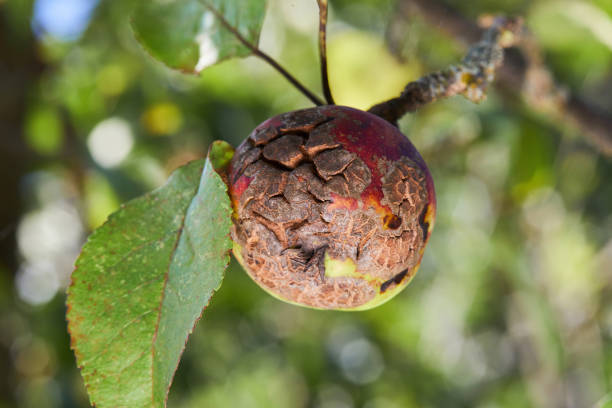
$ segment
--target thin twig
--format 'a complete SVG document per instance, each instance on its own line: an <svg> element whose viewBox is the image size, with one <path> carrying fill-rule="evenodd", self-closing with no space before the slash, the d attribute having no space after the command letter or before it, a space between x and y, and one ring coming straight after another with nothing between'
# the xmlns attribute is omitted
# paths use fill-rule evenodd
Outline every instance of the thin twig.
<svg viewBox="0 0 612 408"><path fill-rule="evenodd" d="M294 77L289 73L281 66L271 57L259 49L255 47L252 51L256 57L257 56L265 61L278 71L282 75L294 86L301 92L313 103L317 106L321 106L326 104L319 97L315 95L302 84Z"/></svg>
<svg viewBox="0 0 612 408"><path fill-rule="evenodd" d="M559 126L575 125L597 149L608 156L612 156L612 114L568 91L565 86L556 83L552 74L545 65L536 41L526 32L519 44L521 52L506 53L504 64L498 71L499 85L512 93L519 92L529 106L535 110L547 114ZM466 18L456 10L436 0L398 0L398 12L407 17L417 11L430 24L437 27L457 41L468 44L476 40L482 31L474 22Z"/></svg>
<svg viewBox="0 0 612 408"><path fill-rule="evenodd" d="M522 29L522 20L517 18L499 18L495 19L483 35L481 41L472 46L460 64L425 76L407 85L400 96L374 106L369 111L395 124L402 116L438 99L460 94L475 102L480 102L485 98L488 85L492 82L496 70L503 62L503 48L513 46L519 37Z"/></svg>
<svg viewBox="0 0 612 408"><path fill-rule="evenodd" d="M334 102L329 84L327 64L326 41L326 30L328 11L328 0L317 0L319 8L319 44L320 62L322 85L324 95L327 103L331 105L335 104Z"/></svg>
<svg viewBox="0 0 612 408"><path fill-rule="evenodd" d="M222 25L229 31L246 47L256 56L262 59L274 68L283 76L295 87L311 101L317 106L321 106L325 104L319 97L315 95L309 90L284 68L270 56L262 51L256 46L243 37L241 33L230 24L218 10L206 2L202 2L215 16Z"/></svg>

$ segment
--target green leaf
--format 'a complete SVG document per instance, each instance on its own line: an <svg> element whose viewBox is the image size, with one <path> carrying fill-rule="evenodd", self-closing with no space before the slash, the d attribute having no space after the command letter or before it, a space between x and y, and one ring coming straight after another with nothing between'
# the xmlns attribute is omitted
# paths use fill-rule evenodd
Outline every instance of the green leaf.
<svg viewBox="0 0 612 408"><path fill-rule="evenodd" d="M167 393L189 334L215 291L220 287L225 269L229 261L231 210L225 185L208 160L198 160L177 169L161 188L127 203L90 236L77 261L68 293L68 325L74 350L92 403L97 407L164 407Z"/></svg>
<svg viewBox="0 0 612 408"><path fill-rule="evenodd" d="M214 169L223 176L229 165L234 155L234 148L228 143L224 141L217 140L212 143L209 149L208 156Z"/></svg>
<svg viewBox="0 0 612 408"><path fill-rule="evenodd" d="M248 55L252 52L238 37L257 48L262 24L265 14L266 0L148 0L142 1L135 11L132 20L132 26L137 38L146 50L153 56L170 67L184 71L198 73L207 67L231 57L242 57Z"/></svg>

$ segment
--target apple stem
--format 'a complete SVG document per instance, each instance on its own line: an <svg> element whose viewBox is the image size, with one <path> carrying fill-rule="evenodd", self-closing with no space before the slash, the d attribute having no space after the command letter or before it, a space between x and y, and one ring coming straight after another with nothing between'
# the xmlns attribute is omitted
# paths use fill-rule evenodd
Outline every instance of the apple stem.
<svg viewBox="0 0 612 408"><path fill-rule="evenodd" d="M229 31L246 47L256 56L260 58L269 64L291 83L298 90L312 102L317 106L325 105L324 101L314 94L308 89L275 60L256 46L247 40L236 28L231 25L217 9L205 3L203 4L211 11L222 25Z"/></svg>
<svg viewBox="0 0 612 408"><path fill-rule="evenodd" d="M503 61L503 49L516 45L522 36L523 25L521 18L512 18L499 17L489 20L489 27L483 34L481 41L471 46L466 55L459 65L453 65L444 70L429 74L415 81L408 83L400 96L370 107L369 112L377 115L397 126L397 121L408 112L412 112L440 98L446 98L459 94L476 103L480 102L485 99L488 86L494 79L496 69L500 67Z"/></svg>
<svg viewBox="0 0 612 408"><path fill-rule="evenodd" d="M325 99L328 104L333 105L335 104L330 88L328 75L326 45L326 33L328 10L328 0L317 0L319 8L319 30L318 34L319 45L320 63L322 86Z"/></svg>

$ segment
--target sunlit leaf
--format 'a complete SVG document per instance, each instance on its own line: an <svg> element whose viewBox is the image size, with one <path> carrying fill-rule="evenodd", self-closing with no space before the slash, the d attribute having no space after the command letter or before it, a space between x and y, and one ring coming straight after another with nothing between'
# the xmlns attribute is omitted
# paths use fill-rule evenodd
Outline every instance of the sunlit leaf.
<svg viewBox="0 0 612 408"><path fill-rule="evenodd" d="M227 58L247 56L252 52L239 38L257 47L265 12L266 0L239 1L235 0L152 0L142 2L133 15L132 26L137 38L146 50L153 56L170 67L187 72L200 72L205 68Z"/></svg>
<svg viewBox="0 0 612 408"><path fill-rule="evenodd" d="M168 390L189 334L214 292L220 286L229 258L230 205L225 186L209 161L199 160L179 168L161 188L126 204L91 235L77 261L68 295L68 319L73 348L92 402L97 407L164 407Z"/></svg>

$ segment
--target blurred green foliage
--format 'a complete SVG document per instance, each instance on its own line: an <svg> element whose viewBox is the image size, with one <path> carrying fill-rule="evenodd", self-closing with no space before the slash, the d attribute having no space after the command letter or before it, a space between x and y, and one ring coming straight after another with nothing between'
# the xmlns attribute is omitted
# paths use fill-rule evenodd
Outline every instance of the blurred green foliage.
<svg viewBox="0 0 612 408"><path fill-rule="evenodd" d="M612 162L595 151L575 130L553 122L508 95L492 90L484 103L476 106L460 98L438 102L402 119L400 126L427 159L438 193L438 219L421 268L413 282L398 298L372 311L353 313L311 311L282 303L263 293L235 263L188 344L170 395L169 407L315 407L319 408L500 407L605 407L612 383ZM64 319L64 292L74 260L86 235L122 203L163 183L170 171L189 160L203 157L211 140L223 139L236 146L256 125L271 115L311 105L279 75L258 59L231 60L202 72L201 77L176 73L153 61L133 39L128 18L137 0L100 1L83 35L66 41L40 31L33 37L31 19L34 2L27 0L0 1L1 44L9 43L20 57L0 55L0 73L27 72L34 60L42 65L21 89L10 89L23 97L21 103L6 89L0 92L0 107L20 108L12 117L19 131L1 131L2 162L21 164L21 170L2 175L18 179L20 191L1 196L22 200L14 221L19 252L17 266L0 261L0 407L86 407L88 402L70 347ZM463 49L416 15L409 19L401 63L385 47L384 30L394 14L394 0L330 1L329 53L332 89L339 103L363 108L399 93L404 83L460 59ZM449 2L471 18L494 11L523 14L558 79L575 92L612 112L612 4L608 1L504 1ZM312 89L319 90L316 38L317 2L271 0L260 45ZM25 149L13 150L10 143L22 141Z"/></svg>

